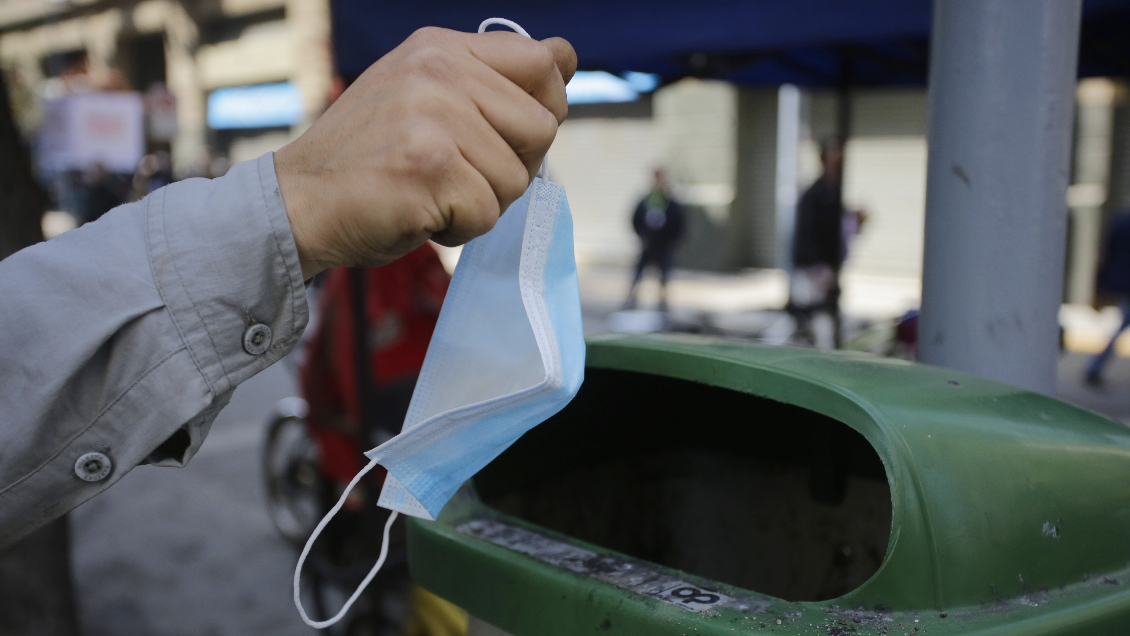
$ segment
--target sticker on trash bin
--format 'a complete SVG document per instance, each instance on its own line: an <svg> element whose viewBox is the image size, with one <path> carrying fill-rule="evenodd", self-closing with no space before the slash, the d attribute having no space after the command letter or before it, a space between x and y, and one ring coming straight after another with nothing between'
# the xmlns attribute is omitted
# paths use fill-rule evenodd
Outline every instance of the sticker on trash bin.
<svg viewBox="0 0 1130 636"><path fill-rule="evenodd" d="M693 612L719 607L733 599L716 591L704 589L655 570L644 563L629 561L619 556L598 554L531 531L485 517L456 527L458 532L484 540L579 574L585 575Z"/></svg>
<svg viewBox="0 0 1130 636"><path fill-rule="evenodd" d="M692 611L698 612L715 607L731 599L716 592L707 591L685 582L680 581L674 584L663 585L659 588L640 592L666 602Z"/></svg>

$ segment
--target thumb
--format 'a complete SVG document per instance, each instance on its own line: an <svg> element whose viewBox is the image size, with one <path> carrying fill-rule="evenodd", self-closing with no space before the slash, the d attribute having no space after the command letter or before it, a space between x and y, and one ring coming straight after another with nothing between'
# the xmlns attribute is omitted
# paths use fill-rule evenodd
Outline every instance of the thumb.
<svg viewBox="0 0 1130 636"><path fill-rule="evenodd" d="M572 79L577 67L577 58L576 53L571 44L565 39L558 37L555 37L542 40L542 43L549 47L553 55L557 67L563 79L566 84Z"/></svg>

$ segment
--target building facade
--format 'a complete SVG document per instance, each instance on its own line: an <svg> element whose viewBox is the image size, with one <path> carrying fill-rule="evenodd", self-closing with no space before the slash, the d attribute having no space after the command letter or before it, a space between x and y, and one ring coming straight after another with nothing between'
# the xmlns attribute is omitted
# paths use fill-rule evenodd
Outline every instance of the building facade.
<svg viewBox="0 0 1130 636"><path fill-rule="evenodd" d="M158 103L156 117L168 120L163 124L150 117L149 150L169 150L176 174L200 173L200 165L219 155L237 162L276 148L301 132L325 108L333 76L328 0L75 0L59 2L47 0L0 0L0 64L9 80L24 131L34 136L43 119L37 106L52 89L52 81L76 72L88 74L96 85L145 93ZM269 112L275 115L263 119L231 117L231 112ZM265 104L263 86L277 88L268 96L276 101Z"/></svg>

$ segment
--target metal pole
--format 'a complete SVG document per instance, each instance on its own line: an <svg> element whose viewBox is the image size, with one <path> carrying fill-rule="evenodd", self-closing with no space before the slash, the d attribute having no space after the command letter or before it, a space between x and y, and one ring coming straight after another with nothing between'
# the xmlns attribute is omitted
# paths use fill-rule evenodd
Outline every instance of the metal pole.
<svg viewBox="0 0 1130 636"><path fill-rule="evenodd" d="M795 221L795 215L798 196L798 161L800 134L800 91L795 85L787 84L780 87L778 94L777 125L777 147L775 193L775 236L776 240L775 267L791 270L791 250Z"/></svg>
<svg viewBox="0 0 1130 636"><path fill-rule="evenodd" d="M929 152L920 358L925 362L964 371L1045 393L1054 391L1058 345L1058 310L1062 301L1069 162L1081 5L1081 0L943 0L935 1L929 81Z"/></svg>

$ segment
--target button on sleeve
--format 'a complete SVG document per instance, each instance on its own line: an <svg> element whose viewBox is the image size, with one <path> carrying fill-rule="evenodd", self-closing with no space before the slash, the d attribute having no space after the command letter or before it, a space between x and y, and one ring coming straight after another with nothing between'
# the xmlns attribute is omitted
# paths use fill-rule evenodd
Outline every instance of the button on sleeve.
<svg viewBox="0 0 1130 636"><path fill-rule="evenodd" d="M88 482L95 482L100 481L109 476L112 470L112 462L108 456L100 452L90 452L82 455L76 460L75 467L75 474L81 479Z"/></svg>
<svg viewBox="0 0 1130 636"><path fill-rule="evenodd" d="M243 347L246 352L252 355L260 355L267 351L271 344L272 340L272 331L266 324L258 323L247 328L243 335Z"/></svg>
<svg viewBox="0 0 1130 636"><path fill-rule="evenodd" d="M206 189L190 180L166 186L167 194L150 208L149 239L154 274L165 301L193 357L215 395L223 394L284 356L300 338L308 317L304 284L296 248L274 170L273 154L269 153L258 159L235 164L224 177L212 181Z"/></svg>

